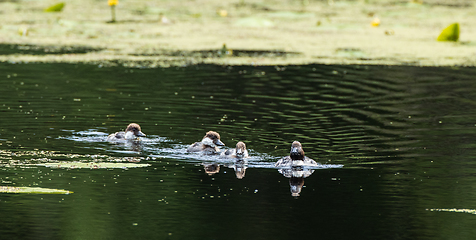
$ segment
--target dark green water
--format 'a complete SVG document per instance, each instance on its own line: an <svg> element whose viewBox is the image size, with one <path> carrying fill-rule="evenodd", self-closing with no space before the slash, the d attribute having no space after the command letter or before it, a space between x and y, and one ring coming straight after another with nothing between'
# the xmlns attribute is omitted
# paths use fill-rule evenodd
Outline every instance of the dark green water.
<svg viewBox="0 0 476 240"><path fill-rule="evenodd" d="M0 172L1 186L38 187L74 191L70 195L0 193L0 235L2 239L296 239L473 239L476 216L470 212L476 208L476 150L476 69L363 66L291 66L283 68L267 67L226 67L206 65L164 69L137 69L60 64L4 64L0 65ZM244 178L238 179L232 162L185 152L186 145L200 140L208 129L217 131L228 148L240 141L245 141L252 156L242 168L246 168ZM290 196L290 180L273 167L273 163L288 153L293 140L300 140L307 155L324 165L305 178L291 181L295 184L305 182L299 197ZM123 130L129 122L139 123L147 136L140 145L111 144L104 141L108 133ZM139 168L54 168L35 165L49 163L61 164L74 162L150 164ZM205 167L219 166L218 173L206 174ZM461 212L433 211L429 209L454 209Z"/></svg>

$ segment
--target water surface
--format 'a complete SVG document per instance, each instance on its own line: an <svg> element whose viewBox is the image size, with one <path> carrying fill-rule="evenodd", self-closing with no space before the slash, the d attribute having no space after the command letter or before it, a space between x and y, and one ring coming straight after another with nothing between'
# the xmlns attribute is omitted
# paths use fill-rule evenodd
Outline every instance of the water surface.
<svg viewBox="0 0 476 240"><path fill-rule="evenodd" d="M476 197L472 190L476 183L474 166L476 122L475 68L435 68L372 66L329 66L321 65L269 67L203 65L162 69L137 69L66 64L4 64L0 64L0 114L0 178L3 186L34 187L70 190L72 195L0 193L0 207L5 216L0 222L1 237L20 239L42 238L47 239L279 239L302 238L351 239L468 239L474 236L473 224L476 218L471 212L476 206ZM227 149L244 140L252 156L244 163L186 152L186 145L200 140L208 130L218 131ZM293 176L273 166L275 161L288 154L293 140L300 140L307 155L320 163L320 167L300 171ZM123 129L131 122L139 123L147 136L138 144L113 144L105 142L106 135ZM453 208L466 211L447 212Z"/></svg>

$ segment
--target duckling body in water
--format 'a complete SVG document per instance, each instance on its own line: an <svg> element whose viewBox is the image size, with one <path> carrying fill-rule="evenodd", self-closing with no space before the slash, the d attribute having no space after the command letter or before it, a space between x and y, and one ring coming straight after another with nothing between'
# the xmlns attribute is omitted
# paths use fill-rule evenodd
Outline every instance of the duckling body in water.
<svg viewBox="0 0 476 240"><path fill-rule="evenodd" d="M141 131L141 127L137 124L136 123L133 123L129 124L124 132L118 132L111 134L107 137L107 141L111 142L129 140L135 140L139 138L140 137L145 137L146 135Z"/></svg>
<svg viewBox="0 0 476 240"><path fill-rule="evenodd" d="M221 153L221 157L230 158L248 158L249 156L246 147L245 143L240 141L236 144L236 148L234 149L229 149L226 151Z"/></svg>
<svg viewBox="0 0 476 240"><path fill-rule="evenodd" d="M305 156L301 143L297 141L293 141L291 148L290 155L282 158L276 162L275 167L286 167L301 166L305 165L318 166L317 162L310 158Z"/></svg>
<svg viewBox="0 0 476 240"><path fill-rule="evenodd" d="M215 154L220 152L220 150L217 146L225 146L225 144L220 140L220 136L217 132L213 131L210 131L206 133L206 134L200 142L196 142L192 144L187 148L187 152L201 152L205 154Z"/></svg>

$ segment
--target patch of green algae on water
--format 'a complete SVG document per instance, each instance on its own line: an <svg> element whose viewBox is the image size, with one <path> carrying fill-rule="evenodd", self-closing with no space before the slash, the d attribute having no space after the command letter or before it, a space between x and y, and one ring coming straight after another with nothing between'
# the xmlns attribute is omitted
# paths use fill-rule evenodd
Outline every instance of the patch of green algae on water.
<svg viewBox="0 0 476 240"><path fill-rule="evenodd" d="M0 193L17 193L36 194L70 194L74 192L70 191L61 189L39 188L41 187L16 187L4 186L0 186Z"/></svg>
<svg viewBox="0 0 476 240"><path fill-rule="evenodd" d="M429 211L446 212L451 212L466 213L475 214L476 216L476 209L455 209L457 208L449 209L441 209L437 208L435 209L426 209Z"/></svg>
<svg viewBox="0 0 476 240"><path fill-rule="evenodd" d="M127 163L123 163L101 162L57 162L55 163L48 163L34 164L37 166L41 166L55 168L64 168L75 169L79 168L100 169L121 169L134 168L147 167L151 165L149 164L145 164Z"/></svg>

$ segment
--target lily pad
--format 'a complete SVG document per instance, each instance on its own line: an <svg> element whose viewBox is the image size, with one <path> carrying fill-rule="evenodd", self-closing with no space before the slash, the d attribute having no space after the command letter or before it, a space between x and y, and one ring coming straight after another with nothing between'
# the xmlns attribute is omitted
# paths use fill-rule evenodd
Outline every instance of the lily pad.
<svg viewBox="0 0 476 240"><path fill-rule="evenodd" d="M66 3L63 2L56 4L49 7L44 10L46 12L58 12L62 11L63 8L65 4Z"/></svg>
<svg viewBox="0 0 476 240"><path fill-rule="evenodd" d="M145 164L127 163L123 163L101 162L58 162L56 163L46 163L36 164L36 166L41 166L55 168L72 168L70 169L79 168L101 169L108 169L119 168L121 169L132 168L147 167L151 165L149 164Z"/></svg>
<svg viewBox="0 0 476 240"><path fill-rule="evenodd" d="M453 23L444 29L439 36L438 35L437 41L458 41L460 32L459 23Z"/></svg>
<svg viewBox="0 0 476 240"><path fill-rule="evenodd" d="M4 186L0 186L0 193L18 193L37 194L69 194L74 192L66 190L60 189L54 189L35 187L18 187Z"/></svg>

